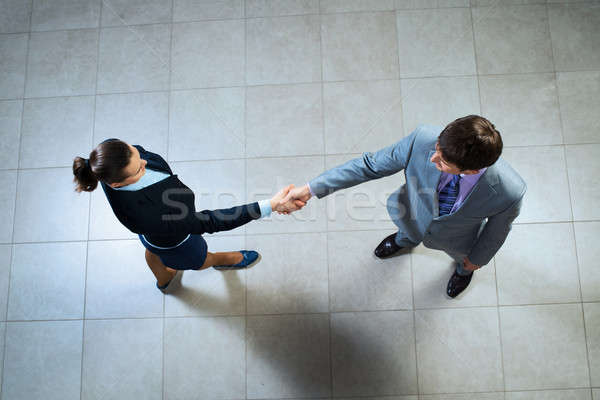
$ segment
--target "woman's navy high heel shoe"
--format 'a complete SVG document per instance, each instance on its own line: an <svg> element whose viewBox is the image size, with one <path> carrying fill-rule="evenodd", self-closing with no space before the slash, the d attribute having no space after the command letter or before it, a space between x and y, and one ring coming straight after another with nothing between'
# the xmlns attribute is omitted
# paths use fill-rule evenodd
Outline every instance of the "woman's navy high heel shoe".
<svg viewBox="0 0 600 400"><path fill-rule="evenodd" d="M230 270L245 269L257 263L260 259L260 255L258 252L254 251L240 250L243 256L243 260L239 263L234 265L227 265L213 266L214 269L219 270Z"/></svg>

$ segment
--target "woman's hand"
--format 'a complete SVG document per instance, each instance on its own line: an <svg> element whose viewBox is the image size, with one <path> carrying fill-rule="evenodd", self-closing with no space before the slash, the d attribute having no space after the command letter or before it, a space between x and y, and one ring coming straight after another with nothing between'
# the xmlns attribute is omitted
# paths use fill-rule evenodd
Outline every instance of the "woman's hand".
<svg viewBox="0 0 600 400"><path fill-rule="evenodd" d="M280 190L270 201L272 210L277 212L281 214L288 214L292 212L296 211L302 208L306 205L306 202L298 199L287 199L290 190L294 189L294 185L290 183L290 185Z"/></svg>

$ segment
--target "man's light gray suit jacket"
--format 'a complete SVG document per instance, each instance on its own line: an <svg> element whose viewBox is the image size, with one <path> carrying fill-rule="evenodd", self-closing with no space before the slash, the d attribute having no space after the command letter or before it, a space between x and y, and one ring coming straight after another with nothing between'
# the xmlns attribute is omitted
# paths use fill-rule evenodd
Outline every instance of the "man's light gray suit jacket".
<svg viewBox="0 0 600 400"><path fill-rule="evenodd" d="M413 245L423 242L425 246L445 251L454 256L467 256L473 264L483 266L489 262L504 242L519 211L526 188L526 184L516 171L501 158L484 172L460 208L451 214L439 217L437 186L442 174L430 160L435 151L435 147L441 128L422 124L408 136L395 144L374 153L368 152L359 157L327 171L309 182L312 191L317 197L321 198L338 190L354 186L367 181L388 176L404 170L407 182L388 198L388 211L394 222L399 228L400 236Z"/></svg>

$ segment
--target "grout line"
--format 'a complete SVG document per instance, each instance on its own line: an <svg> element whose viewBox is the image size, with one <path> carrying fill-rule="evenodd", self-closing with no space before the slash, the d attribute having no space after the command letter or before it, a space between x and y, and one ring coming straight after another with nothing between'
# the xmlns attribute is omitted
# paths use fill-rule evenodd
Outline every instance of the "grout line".
<svg viewBox="0 0 600 400"><path fill-rule="evenodd" d="M449 75L434 75L430 76L371 79L323 80L322 82L314 81L302 81L283 83L268 83L239 85L190 87L182 88L138 90L134 91L103 91L96 94L101 96L118 95L148 93L181 92L192 91L206 91L218 89L231 89L249 87L253 88L304 85L323 83L324 84L355 83L362 83L400 81L409 81L435 79L469 78L480 77L504 77L551 74L554 71L546 71L542 72L511 73L501 74L471 74ZM82 97L95 95L92 92L85 94L71 94L67 96L27 96L12 98L6 98L0 99L0 101L16 101L25 99L29 100L58 98L69 97ZM560 71L555 71L559 73L596 72L600 72L600 69L590 69L588 70ZM571 143L575 145L581 143ZM587 144L585 142L580 144Z"/></svg>
<svg viewBox="0 0 600 400"><path fill-rule="evenodd" d="M244 120L243 127L244 161L244 196L245 202L247 202L248 184L248 170L247 147L247 132L248 88L247 84L248 66L248 32L247 19L244 19L244 75ZM248 271L244 271L244 364L245 368L244 373L244 381L245 399L248 399ZM247 249L247 227L245 225L243 230L244 246ZM247 2L244 0L244 18L247 14Z"/></svg>
<svg viewBox="0 0 600 400"><path fill-rule="evenodd" d="M566 145L564 135L564 121L562 117L562 112L558 84L558 75L556 69L556 63L554 51L554 43L552 39L552 33L550 23L549 5L545 4L548 32L550 42L551 54L554 72L554 83L556 91L556 96L558 108L558 116L560 121L561 131L561 137L563 145L563 154L565 162L565 168L567 180L567 188L569 195L569 200L571 219L574 220L573 199L571 193L571 188L569 176L569 170ZM585 310L583 302L583 293L581 279L579 254L577 247L577 236L575 230L575 223L571 222L571 226L577 271L579 295L581 303L582 320L584 331L584 340L586 348L586 356L588 371L589 386L592 387L592 379L590 353L585 315Z"/></svg>
<svg viewBox="0 0 600 400"><path fill-rule="evenodd" d="M416 374L417 395L420 399L421 391L419 380L419 375L417 343L417 335L416 316L417 310L415 300L415 295L414 272L414 267L413 258L412 254L409 254L410 258L409 258L411 278L412 300L413 329L414 339L415 362Z"/></svg>
<svg viewBox="0 0 600 400"><path fill-rule="evenodd" d="M87 293L87 278L89 255L89 242L91 226L91 214L92 198L91 193L86 193L88 197L88 219L87 224L86 251L84 269L84 283L82 320L82 334L81 353L80 376L80 398L83 397L84 360L85 348L85 332L86 324L85 319L86 315ZM101 31L97 28L96 35L96 64L94 88L92 127L90 141L93 147L93 142L95 134L96 122L97 96L96 97L99 77L99 63L100 35ZM103 2L100 0L99 25L101 20Z"/></svg>
<svg viewBox="0 0 600 400"><path fill-rule="evenodd" d="M494 256L493 260L494 268L494 274L496 294L496 307L498 324L498 328L500 349L501 366L502 378L502 383L504 391L506 391L506 381L504 359L504 352L502 335L501 320L499 302L499 292L497 274L496 261Z"/></svg>
<svg viewBox="0 0 600 400"><path fill-rule="evenodd" d="M169 68L168 81L167 114L166 150L165 148L166 161L169 159L169 152L171 129L171 113L172 93L171 89L172 83L172 79L173 37L174 33L173 31L174 24L172 23L174 15L174 4L175 0L171 0L171 12L169 28L170 33L169 46L169 61L168 70ZM162 400L165 400L166 396L166 370L165 366L166 352L166 321L165 317L166 313L166 296L163 295L162 326L162 342L161 373L161 394Z"/></svg>
<svg viewBox="0 0 600 400"><path fill-rule="evenodd" d="M16 224L18 198L19 178L20 174L18 170L20 163L20 157L23 139L23 129L25 100L22 100L21 109L21 114L19 130L19 143L17 151L17 168L15 188L12 225L11 242L14 243ZM4 321L5 327L3 335L4 342L2 346L3 347L2 360L2 376L6 370L6 355L8 323L8 314L10 298L10 285L12 272L12 268L16 246L11 243L11 250L10 261L8 271L8 281L6 293L6 304ZM23 96L25 96L25 92L27 85L28 71L28 67L30 50L31 32L27 32L27 39L24 77L23 86ZM4 397L4 387L6 380L0 376L0 397ZM33 0L30 0L29 21L29 29L31 29L31 24L33 9Z"/></svg>
<svg viewBox="0 0 600 400"><path fill-rule="evenodd" d="M334 396L333 349L332 318L331 309L332 311L331 296L331 270L329 254L329 233L327 233L329 229L329 202L326 201L325 208L325 229L326 233L323 234L325 239L325 260L327 268L327 278L328 310L327 316L328 318L328 345L329 349L328 353L329 375L329 390L330 396ZM319 46L320 68L320 102L322 145L323 153L327 152L326 151L325 115L324 98L324 68L323 45L323 17L321 13L321 0L318 0L319 20ZM327 158L323 155L323 171L327 170L326 163Z"/></svg>
<svg viewBox="0 0 600 400"><path fill-rule="evenodd" d="M327 231L323 230L307 231L281 232L263 232L249 233L248 236L258 236L303 235L310 235L328 233L357 232L389 232L391 228L373 228L369 229L362 228L358 229L331 229ZM55 243L59 244L64 243L77 243L84 242L87 240L81 240L44 241L16 242L12 242L0 243L0 245L21 245L44 244ZM575 221L562 221L542 222L520 223L515 223L512 225L549 225L560 224L583 223L595 223L600 222L597 220L579 220ZM89 242L100 242L123 241L136 241L139 239L132 237L130 238L89 239ZM244 236L244 232L238 234L234 234L211 236L214 237L226 238Z"/></svg>
<svg viewBox="0 0 600 400"><path fill-rule="evenodd" d="M270 236L293 235L310 235L328 233L359 232L389 232L393 227L388 228L374 228L368 229L364 228L352 229L337 229L306 231L282 232L252 232L247 234L248 236ZM0 243L0 245L30 245L34 244L65 243L75 243L84 242L87 240L83 239L81 240L42 241L14 242ZM549 225L560 224L583 223L596 223L600 220L577 220L575 221L562 221L540 222L518 223L513 223L513 225ZM100 242L123 241L137 241L137 238L132 237L129 238L90 239L89 242ZM226 238L244 236L247 235L242 233L236 234L209 236L212 237Z"/></svg>
<svg viewBox="0 0 600 400"><path fill-rule="evenodd" d="M199 162L205 162L203 163L230 161L257 160L275 160L280 159L285 160L295 158L326 157L335 157L342 156L355 157L360 156L361 152L340 152L342 153L316 154L278 155L273 156L269 155L261 156L224 158L206 159L171 160L169 160L169 164L175 164ZM504 146L504 149L515 149L548 148L558 147L562 148L568 146L582 146L599 145L600 142L592 142L588 143L562 144L529 145L517 146ZM0 171L34 171L39 170L62 169L71 168L71 165L61 165L60 166L26 167L0 169Z"/></svg>
<svg viewBox="0 0 600 400"><path fill-rule="evenodd" d="M499 344L500 348L501 367L502 379L502 387L504 392L503 397L506 398L506 383L504 355L500 311L499 303L500 304L497 273L495 256L492 260L494 268L494 276L496 296L496 308ZM476 39L472 6L470 9L470 16L472 32L472 41L475 65L475 69L477 74L477 83L478 95L480 110L480 115L484 115L481 91L481 75L479 73L479 62L477 54ZM495 7L498 4L494 4Z"/></svg>
<svg viewBox="0 0 600 400"><path fill-rule="evenodd" d="M414 310L401 308L399 309L377 309L371 310L363 309L314 312L310 311L248 314L249 317L263 317L284 316L295 315L293 316L312 315L345 314L364 313L379 313L402 312L409 312ZM1 321L7 323L22 323L45 322L76 321L100 321L123 320L137 320L141 319L145 320L160 319L164 318L161 316L120 316L114 317L71 318L37 319L18 319ZM174 319L199 318L208 319L238 317L245 317L245 314L240 314L234 313L232 314L198 315L191 314L183 315L165 315L164 320ZM490 305L482 305L478 306L434 307L415 308L415 311L440 311L461 310L484 309L494 309L498 306ZM579 305L583 302L572 302L533 304L501 305L497 307L504 308L543 307L562 305ZM582 304L600 304L600 301L589 301Z"/></svg>

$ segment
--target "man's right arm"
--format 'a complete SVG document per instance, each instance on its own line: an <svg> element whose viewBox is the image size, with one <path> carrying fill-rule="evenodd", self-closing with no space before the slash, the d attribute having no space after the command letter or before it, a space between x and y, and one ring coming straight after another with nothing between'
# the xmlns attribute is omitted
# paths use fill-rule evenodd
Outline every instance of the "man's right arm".
<svg viewBox="0 0 600 400"><path fill-rule="evenodd" d="M370 180L382 178L396 173L405 168L411 156L414 142L419 130L417 129L407 137L392 145L382 149L374 153L370 152L366 152L361 156L324 172L317 177L311 180L304 188L305 195L309 189L309 195L313 195L320 198L339 190L351 187Z"/></svg>

